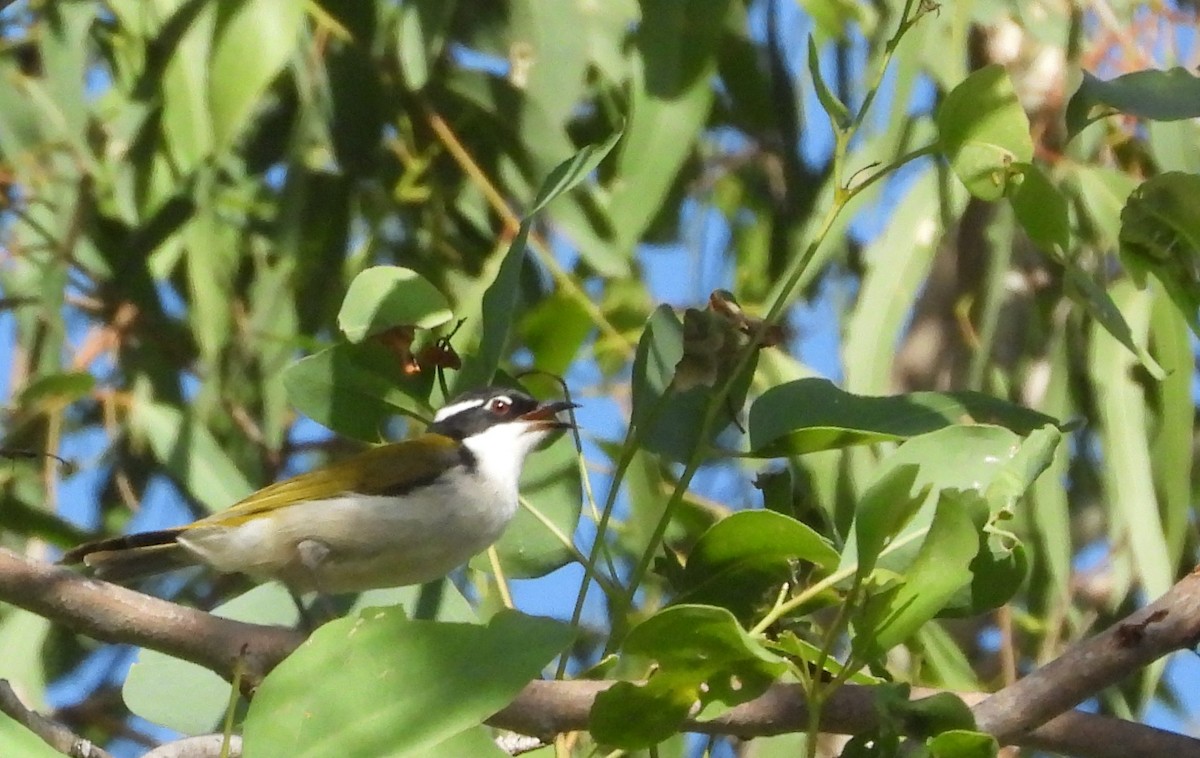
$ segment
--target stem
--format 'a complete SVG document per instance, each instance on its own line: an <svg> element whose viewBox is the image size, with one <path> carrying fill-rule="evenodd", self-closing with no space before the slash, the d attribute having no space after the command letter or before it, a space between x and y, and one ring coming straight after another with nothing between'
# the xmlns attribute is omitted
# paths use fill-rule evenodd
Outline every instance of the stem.
<svg viewBox="0 0 1200 758"><path fill-rule="evenodd" d="M751 635L762 636L769 627L784 616L808 602L826 590L856 575L859 569L859 562L854 562L833 573L787 601L776 605L749 631ZM880 558L926 535L930 529L926 526L897 537L879 552Z"/></svg>
<svg viewBox="0 0 1200 758"><path fill-rule="evenodd" d="M596 567L597 557L602 549L620 485L629 466L638 448L638 439L635 427L631 424L627 429L618 460L610 482L604 505L597 523L596 535L585 562L585 573L572 613L571 624L574 628L579 626L584 605L590 584L591 577L596 576ZM555 678L561 680L564 676L569 654L565 652L560 656ZM620 603L626 595L614 591L613 602Z"/></svg>
<svg viewBox="0 0 1200 758"><path fill-rule="evenodd" d="M510 589L503 571L495 545L491 545L487 550L487 554L495 583L502 602L505 608L510 609L514 607Z"/></svg>

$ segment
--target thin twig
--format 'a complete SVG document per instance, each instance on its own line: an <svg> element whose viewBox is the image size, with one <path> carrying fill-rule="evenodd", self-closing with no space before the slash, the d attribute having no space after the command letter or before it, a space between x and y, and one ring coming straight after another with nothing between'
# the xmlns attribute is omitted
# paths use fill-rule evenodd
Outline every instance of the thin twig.
<svg viewBox="0 0 1200 758"><path fill-rule="evenodd" d="M55 750L71 758L113 758L110 754L90 741L76 734L65 726L26 707L21 701L7 680L0 679L0 711L29 730Z"/></svg>

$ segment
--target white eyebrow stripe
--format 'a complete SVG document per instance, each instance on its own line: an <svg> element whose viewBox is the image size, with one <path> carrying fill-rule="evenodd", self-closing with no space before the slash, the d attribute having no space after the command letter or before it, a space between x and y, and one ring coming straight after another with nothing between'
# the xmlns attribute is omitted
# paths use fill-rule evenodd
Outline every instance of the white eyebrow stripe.
<svg viewBox="0 0 1200 758"><path fill-rule="evenodd" d="M485 403L484 399L476 398L448 405L442 408L435 414L434 419L435 423L443 421L448 418L470 409L481 407Z"/></svg>

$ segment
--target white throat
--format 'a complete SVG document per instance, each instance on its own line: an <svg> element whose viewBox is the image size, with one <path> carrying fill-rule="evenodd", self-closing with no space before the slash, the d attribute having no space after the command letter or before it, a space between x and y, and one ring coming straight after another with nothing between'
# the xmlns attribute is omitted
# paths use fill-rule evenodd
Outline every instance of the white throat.
<svg viewBox="0 0 1200 758"><path fill-rule="evenodd" d="M516 421L496 425L463 440L463 444L475 456L478 475L487 481L501 493L511 493L515 499L524 458L548 435L545 431L531 429L529 422Z"/></svg>

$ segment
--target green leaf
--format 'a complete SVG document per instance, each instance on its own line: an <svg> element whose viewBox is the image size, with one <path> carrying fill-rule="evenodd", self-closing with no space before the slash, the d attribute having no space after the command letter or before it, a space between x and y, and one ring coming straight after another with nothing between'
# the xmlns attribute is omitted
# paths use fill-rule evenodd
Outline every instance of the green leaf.
<svg viewBox="0 0 1200 758"><path fill-rule="evenodd" d="M1050 254L1065 255L1070 248L1070 219L1066 199L1039 167L1028 163L1017 163L1013 166L1022 172L1021 182L1010 196L1010 201L1018 221L1034 243Z"/></svg>
<svg viewBox="0 0 1200 758"><path fill-rule="evenodd" d="M940 147L948 159L954 172L973 195L985 200L996 200L1006 195L1020 171L1013 164L1030 162L1034 153L1028 118L1021 106L1010 78L1001 64L992 64L974 72L947 94L936 114Z"/></svg>
<svg viewBox="0 0 1200 758"><path fill-rule="evenodd" d="M1200 194L1200 176L1178 172L1170 172L1155 177L1143 183L1129 197L1121 213L1120 247L1122 260L1143 286L1147 274L1153 274L1160 282L1196 334L1200 336L1200 215L1196 211L1196 199Z"/></svg>
<svg viewBox="0 0 1200 758"><path fill-rule="evenodd" d="M213 31L218 10L215 4L201 0L157 0L156 5L160 13L172 13L150 45L155 49L169 51L170 57L164 68L159 86L163 105L162 130L173 166L178 173L186 175L200 166L213 151L214 139L209 94L209 67Z"/></svg>
<svg viewBox="0 0 1200 758"><path fill-rule="evenodd" d="M840 555L828 541L807 525L778 513L762 510L737 512L719 521L702 534L690 552L678 588L680 595L676 602L709 604L727 608L743 619L763 602L766 593L791 577L800 561L814 564L821 576L837 567Z"/></svg>
<svg viewBox="0 0 1200 758"><path fill-rule="evenodd" d="M617 248L629 253L656 216L704 127L715 95L712 81L730 4L728 0L647 0L641 3L641 20L637 25L627 133L613 171L608 209L617 238Z"/></svg>
<svg viewBox="0 0 1200 758"><path fill-rule="evenodd" d="M502 610L486 626L409 620L399 608L374 608L325 625L265 679L250 706L244 726L245 750L259 758L322 758L345 755L386 755L392 758L430 754L436 747L477 725L507 704L550 660L570 644L575 631L558 622Z"/></svg>
<svg viewBox="0 0 1200 758"><path fill-rule="evenodd" d="M1184 68L1175 67L1166 71L1152 70L1133 72L1104 82L1085 70L1079 87L1067 104L1066 121L1069 139L1073 138L1093 121L1111 114L1114 110L1153 120L1170 121L1200 117L1200 79Z"/></svg>
<svg viewBox="0 0 1200 758"><path fill-rule="evenodd" d="M209 733L218 727L228 707L230 684L209 669L153 650L142 648L121 687L123 700L132 712L150 721L187 734ZM213 615L249 623L294 627L300 622L295 600L283 585L275 582L258 586L223 603L212 610ZM422 586L370 590L360 594L349 613L356 613L368 607L399 605L414 611L418 608ZM433 618L440 621L475 622L475 615L468 601L452 585L441 587Z"/></svg>
<svg viewBox="0 0 1200 758"><path fill-rule="evenodd" d="M916 513L928 495L928 490L915 487L920 469L918 465L909 463L904 465L889 465L864 494L856 510L854 526L854 558L857 562L857 572L860 577L865 577L871 573L881 552L888 543ZM843 563L850 557L848 553L843 556Z"/></svg>
<svg viewBox="0 0 1200 758"><path fill-rule="evenodd" d="M396 327L413 326L429 330L448 322L453 317L448 302L443 294L427 280L412 270L397 266L373 266L359 273L350 284L338 315L338 325L351 342L358 343L369 337Z"/></svg>
<svg viewBox="0 0 1200 758"><path fill-rule="evenodd" d="M955 729L943 732L930 739L926 744L931 758L995 758L999 753L999 745L995 738L988 734L966 730Z"/></svg>
<svg viewBox="0 0 1200 758"><path fill-rule="evenodd" d="M658 673L644 684L618 682L597 695L589 719L589 731L599 744L631 750L649 747L662 741L679 731L679 726L699 700L699 686L689 678L680 677L672 673Z"/></svg>
<svg viewBox="0 0 1200 758"><path fill-rule="evenodd" d="M799 637L791 631L785 629L775 640L767 639L764 644L773 651L805 664L814 670L819 661L823 664L824 670L835 677L844 672L844 667L836 658L822 653L819 647ZM851 684L879 684L885 680L862 669L850 675L845 681Z"/></svg>
<svg viewBox="0 0 1200 758"><path fill-rule="evenodd" d="M357 345L340 344L297 361L283 371L283 381L289 401L297 410L332 430L349 437L369 442L378 442L383 438L383 422L397 413L419 418L429 418L428 394L432 385L432 372L425 372L412 376L405 374L396 355L382 346L368 342Z"/></svg>
<svg viewBox="0 0 1200 758"><path fill-rule="evenodd" d="M903 574L904 583L890 598L888 602L875 608L870 616L856 618L854 646L869 658L876 658L907 639L923 625L940 613L959 590L969 585L973 576L970 566L978 551L979 534L988 516L986 501L976 493L943 491L928 532L915 559Z"/></svg>
<svg viewBox="0 0 1200 758"><path fill-rule="evenodd" d="M1103 451L1104 466L1100 468L1112 538L1122 543L1145 592L1153 598L1165 593L1174 582L1175 568L1171 565L1154 483L1148 429L1151 425L1147 404L1147 390L1143 380L1135 373L1132 359L1115 341L1094 327L1091 336L1092 352L1088 365L1096 390L1099 441ZM1152 294L1147 291L1137 291L1127 279L1113 286L1113 296L1129 320L1131 330L1140 345L1148 338Z"/></svg>
<svg viewBox="0 0 1200 758"><path fill-rule="evenodd" d="M47 676L45 654L52 626L50 621L31 612L7 605L0 621L0 648L6 652L0 660L0 678L8 681L21 696L24 704L28 707L39 710L46 709L46 680Z"/></svg>
<svg viewBox="0 0 1200 758"><path fill-rule="evenodd" d="M215 146L219 151L229 147L244 129L267 88L285 67L297 45L304 18L304 4L289 0L239 0L220 4L213 44L209 85L210 115Z"/></svg>
<svg viewBox="0 0 1200 758"><path fill-rule="evenodd" d="M775 386L764 393L751 406L748 425L752 457L779 457L876 442L904 439L963 422L997 424L1024 434L1056 420L1048 416L978 392L921 392L885 397L873 397L854 395L843 391L825 379L807 378Z"/></svg>
<svg viewBox="0 0 1200 758"><path fill-rule="evenodd" d="M215 366L232 335L232 306L234 281L239 263L239 257L233 229L219 219L211 199L208 204L201 206L181 233L187 247L186 263L191 300L188 317L203 359L214 368L211 373L218 375Z"/></svg>
<svg viewBox="0 0 1200 758"><path fill-rule="evenodd" d="M139 402L134 405L131 420L131 427L148 441L155 457L186 492L211 512L219 511L239 501L254 491L253 487L208 428L191 415L185 415L176 407L161 403Z"/></svg>
<svg viewBox="0 0 1200 758"><path fill-rule="evenodd" d="M453 14L457 4L454 0L414 0L402 4L397 28L398 36L396 51L400 61L400 69L407 87L414 91L421 90L426 85L432 69L444 46Z"/></svg>
<svg viewBox="0 0 1200 758"><path fill-rule="evenodd" d="M808 36L808 67L818 98L830 121L835 131L844 130L850 123L850 114L846 107L829 88L821 73L816 45L813 35Z"/></svg>
<svg viewBox="0 0 1200 758"><path fill-rule="evenodd" d="M89 372L69 372L39 376L21 390L17 403L22 410L28 411L36 409L62 408L89 395L95 386L95 379Z"/></svg>
<svg viewBox="0 0 1200 758"><path fill-rule="evenodd" d="M976 725L974 716L969 706L955 693L943 692L911 701L906 694L903 698L884 697L884 707L900 718L907 733L919 736L932 736L949 731L974 729Z"/></svg>
<svg viewBox="0 0 1200 758"><path fill-rule="evenodd" d="M786 668L786 662L764 647L744 630L728 610L700 605L681 605L664 609L632 629L622 645L623 654L658 661L658 667L645 685L621 683L598 695L591 711L589 729L600 743L631 749L652 745L674 732L694 704L715 702L733 705L758 697Z"/></svg>
<svg viewBox="0 0 1200 758"><path fill-rule="evenodd" d="M879 563L890 571L903 572L916 556L922 538L931 526L941 491L972 491L986 498L989 520L996 521L1007 518L1016 498L1023 494L1048 463L1061 436L1056 430L1040 430L1025 441L1007 429L984 425L952 426L908 440L882 462L876 480L858 506L850 538L840 560L842 566L858 565L863 576L875 566L873 556L888 553Z"/></svg>
<svg viewBox="0 0 1200 758"><path fill-rule="evenodd" d="M1162 368L1148 351L1143 343L1137 340L1128 322L1107 291L1094 281L1091 276L1072 261L1066 261L1065 266L1067 284L1066 291L1073 301L1083 306L1089 315L1112 337L1138 358L1141 365L1154 379L1161 379L1166 375Z"/></svg>

